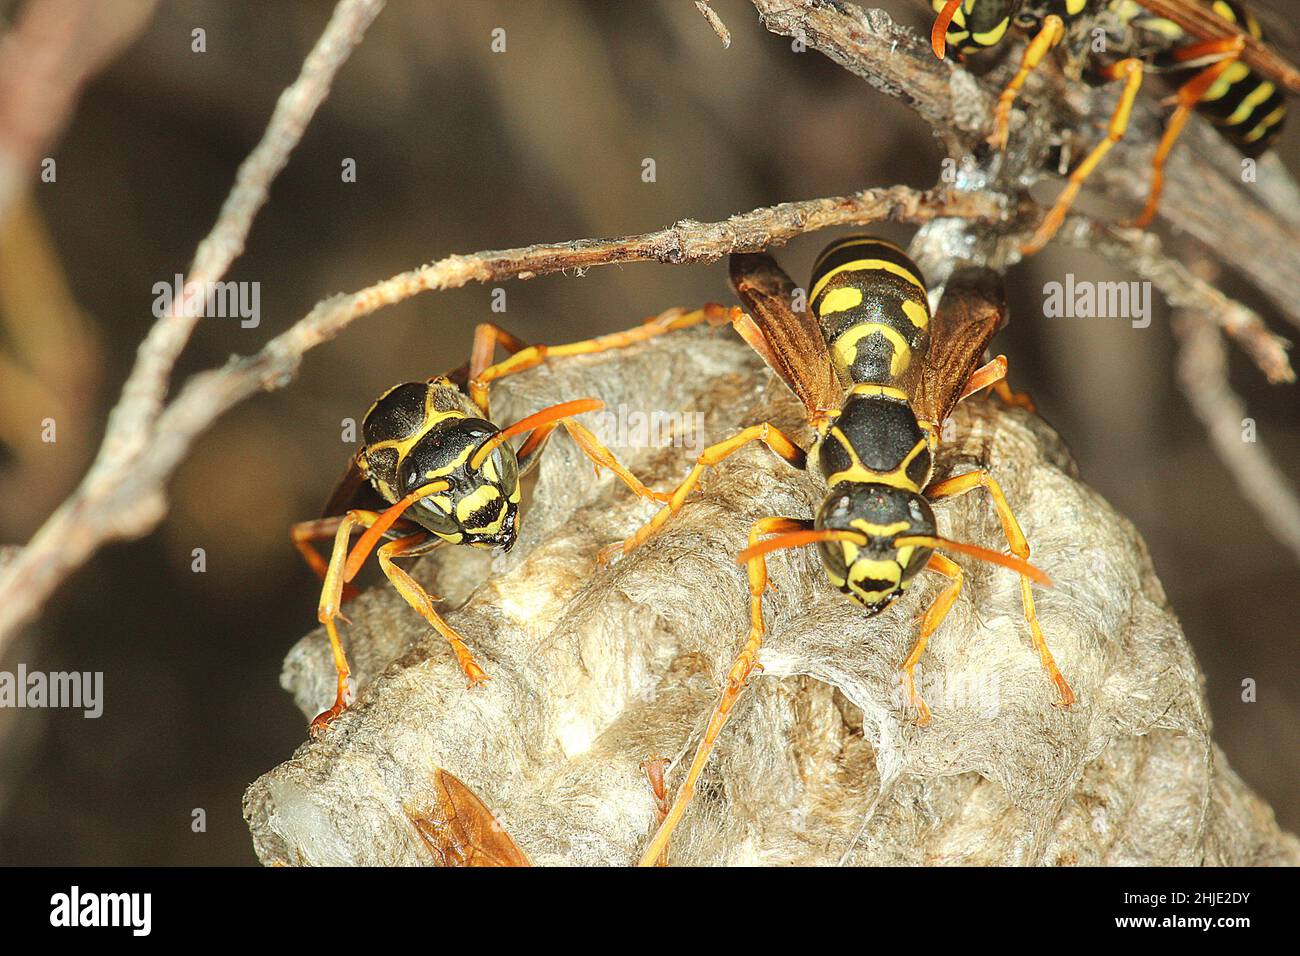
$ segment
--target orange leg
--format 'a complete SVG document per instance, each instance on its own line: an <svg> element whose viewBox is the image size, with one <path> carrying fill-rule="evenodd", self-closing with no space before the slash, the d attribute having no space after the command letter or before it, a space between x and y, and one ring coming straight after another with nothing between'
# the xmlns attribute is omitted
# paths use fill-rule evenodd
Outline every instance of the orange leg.
<svg viewBox="0 0 1300 956"><path fill-rule="evenodd" d="M1234 37L1189 45L1175 52L1175 58L1182 60L1192 60L1215 54L1224 54L1225 58L1210 65L1181 86L1175 96L1177 106L1169 120L1153 157L1151 186L1147 202L1142 212L1133 222L1137 228L1146 228L1154 220L1163 188L1165 163L1192 112L1218 79L1236 62L1245 42L1242 37Z"/></svg>
<svg viewBox="0 0 1300 956"><path fill-rule="evenodd" d="M579 448L595 464L597 477L602 467L609 468L637 495L648 500L664 503L670 500L670 494L656 492L646 487L634 474L618 461L608 449L602 445L591 431L572 419L566 418L561 422Z"/></svg>
<svg viewBox="0 0 1300 956"><path fill-rule="evenodd" d="M514 355L529 348L524 342L500 327L492 323L482 323L476 326L472 346L468 377L471 382L478 380L486 369L492 365L498 345L509 354Z"/></svg>
<svg viewBox="0 0 1300 956"><path fill-rule="evenodd" d="M639 343L663 334L707 321L715 326L731 320L731 311L715 303L690 312L680 309L669 310L632 329L582 341L555 346L537 345L527 347L518 339L496 326L488 323L479 325L476 331L470 365L469 396L484 412L486 416L490 415L489 390L491 382L536 366L549 358L598 353ZM498 343L511 353L510 357L496 364L489 364Z"/></svg>
<svg viewBox="0 0 1300 956"><path fill-rule="evenodd" d="M935 500L955 496L982 487L989 491L1009 546L1013 554L1027 561L1030 554L1029 546L1017 521L998 483L986 470L979 469L932 484L923 492L928 499ZM1076 701L1073 693L1050 652L1038 621L1030 588L1030 578L1021 574L1021 594L1025 619L1030 628L1034 647L1038 651L1041 664L1058 690L1060 706L1070 706Z"/></svg>
<svg viewBox="0 0 1300 956"><path fill-rule="evenodd" d="M960 567L948 558L936 552L929 559L926 568L944 575L952 581L932 603L923 616L919 637L901 668L906 696L905 712L915 716L916 723L923 726L929 723L931 715L925 702L915 685L914 671L927 645L929 638L939 627L954 603L962 587L963 575Z"/></svg>
<svg viewBox="0 0 1300 956"><path fill-rule="evenodd" d="M807 454L775 426L765 422L745 429L732 437L708 447L700 454L695 465L684 481L672 492L667 504L633 535L620 544L603 549L599 560L604 563L620 550L625 554L629 553L658 531L671 516L680 510L688 496L707 469L716 465L751 441L761 441L771 450L798 468L803 468Z"/></svg>
<svg viewBox="0 0 1300 956"><path fill-rule="evenodd" d="M993 391L1005 405L1016 407L1021 407L1032 413L1036 412L1036 404L1028 392L1024 391L1017 392L1012 389L1007 381L1003 380L994 384Z"/></svg>
<svg viewBox="0 0 1300 956"><path fill-rule="evenodd" d="M1064 23L1059 16L1052 14L1044 18L1041 28L1026 47L1018 71L1001 94L995 112L994 131L987 140L996 150L1005 150L1007 143L1011 112L1016 99L1028 76L1039 64L1048 51L1055 47L1065 35Z"/></svg>
<svg viewBox="0 0 1300 956"><path fill-rule="evenodd" d="M1032 237L1021 248L1022 255L1031 255L1045 246L1056 233L1086 180L1110 150L1122 137L1129 123L1131 112L1143 79L1143 64L1139 59L1129 58L1117 62L1105 70L1106 77L1113 80L1124 79L1125 85L1109 124L1107 135L1085 158L1071 174L1065 188Z"/></svg>
<svg viewBox="0 0 1300 956"><path fill-rule="evenodd" d="M326 567L318 610L318 621L325 626L330 643L337 674L337 695L333 705L312 720L311 729L314 734L320 732L349 705L352 696L349 684L350 670L334 619L340 616L343 589L346 582L345 568L349 553L349 540L352 533L362 527L368 527L380 518L377 512L353 510L338 520L331 557Z"/></svg>
<svg viewBox="0 0 1300 956"><path fill-rule="evenodd" d="M323 583L329 566L312 545L314 541L333 540L343 516L335 516L296 523L290 530L293 543L303 560ZM355 598L360 591L350 583L345 583L342 590L341 603L345 604Z"/></svg>
<svg viewBox="0 0 1300 956"><path fill-rule="evenodd" d="M646 775L654 799L660 825L666 819L670 806L667 796L665 776L668 760L653 754L652 756L640 764L642 772ZM666 842L654 865L662 867L667 865L667 847Z"/></svg>
<svg viewBox="0 0 1300 956"><path fill-rule="evenodd" d="M370 551L380 538L366 533L349 552L349 539L356 530L373 528L388 513L354 510L339 519L331 557L326 569L318 611L318 620L325 626L330 642L338 679L336 700L333 705L314 719L311 726L313 733L318 733L347 708L352 696L349 684L350 671L335 622L342 616L340 609L344 586L355 577ZM391 564L392 556L409 551L427 537L421 532L379 547L380 563L386 574L406 600L430 622L448 640L472 687L487 678L473 660L458 635L434 613L432 617L425 615L424 604L431 604L431 599L405 572Z"/></svg>
<svg viewBox="0 0 1300 956"><path fill-rule="evenodd" d="M697 749L686 777L678 791L668 812L640 861L639 866L654 866L666 849L673 830L680 821L693 795L696 785L718 736L747 685L751 675L763 668L757 659L763 643L764 626L762 610L762 596L767 586L766 557L761 554L749 561L747 567L751 608L751 627L740 654L730 666L721 696L714 708L704 735ZM811 522L781 517L771 517L757 520L751 527L748 540L751 546L766 534L808 529Z"/></svg>
<svg viewBox="0 0 1300 956"><path fill-rule="evenodd" d="M305 562L322 582L325 578L328 568L327 563L312 545L313 542L333 538L343 518L340 516L299 522L291 527L291 536L295 547Z"/></svg>
<svg viewBox="0 0 1300 956"><path fill-rule="evenodd" d="M1028 392L1014 392L1006 380L1008 365L1005 355L999 355L973 372L957 401L963 401L985 388L992 387L995 393L1007 405L1025 408L1032 413L1036 411L1036 406Z"/></svg>
<svg viewBox="0 0 1300 956"><path fill-rule="evenodd" d="M464 641L435 611L433 598L403 569L393 563L393 559L426 542L426 535L418 534L387 543L378 549L377 558L384 573L402 596L449 644L462 671L468 679L471 688L486 682L490 678L476 662Z"/></svg>

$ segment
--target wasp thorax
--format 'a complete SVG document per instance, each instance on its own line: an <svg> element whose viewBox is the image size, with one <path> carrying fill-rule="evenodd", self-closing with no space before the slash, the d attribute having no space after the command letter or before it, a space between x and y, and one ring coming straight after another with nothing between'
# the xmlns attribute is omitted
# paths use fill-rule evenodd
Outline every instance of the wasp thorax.
<svg viewBox="0 0 1300 956"><path fill-rule="evenodd" d="M929 560L932 549L915 545L896 546L895 538L916 535L934 536L936 532L934 516L929 504L920 494L882 484L845 482L834 487L821 506L815 527L850 531L861 535L866 541L837 540L822 542L818 546L827 575L839 589L864 605L871 614L878 613L903 591Z"/></svg>
<svg viewBox="0 0 1300 956"><path fill-rule="evenodd" d="M504 442L475 466L474 453L500 431L494 424L474 415L478 411L452 384L437 380L425 383L409 383L390 390L369 410L364 423L366 471L375 487L390 503L435 484L447 487L419 499L403 515L450 543L509 549L515 541L519 497L518 466L514 451Z"/></svg>

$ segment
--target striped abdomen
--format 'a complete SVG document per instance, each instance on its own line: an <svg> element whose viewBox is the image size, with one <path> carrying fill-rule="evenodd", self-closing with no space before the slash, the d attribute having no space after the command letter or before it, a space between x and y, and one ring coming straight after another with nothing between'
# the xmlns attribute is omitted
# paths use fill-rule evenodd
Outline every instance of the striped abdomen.
<svg viewBox="0 0 1300 956"><path fill-rule="evenodd" d="M840 377L853 384L836 414L827 422L818 451L818 465L832 490L843 483L883 485L915 493L926 485L932 466L927 434L920 428L910 404L908 368L923 361L929 342L929 305L923 278L917 265L899 248L880 239L857 236L838 241L824 251L814 266L810 287L810 302Z"/></svg>
<svg viewBox="0 0 1300 956"><path fill-rule="evenodd" d="M920 363L929 344L930 312L923 278L917 266L897 247L880 239L853 237L833 244L822 253L814 267L809 293L809 307L819 322L837 371L846 382L899 386L912 362Z"/></svg>
<svg viewBox="0 0 1300 956"><path fill-rule="evenodd" d="M975 53L997 45L1006 35L1017 0L965 0L955 12L945 34L947 45L961 53ZM944 9L947 0L932 0L933 9L937 14Z"/></svg>
<svg viewBox="0 0 1300 956"><path fill-rule="evenodd" d="M945 33L946 44L964 54L976 53L996 46L1003 41L1013 20L1019 28L1036 32L1048 15L1056 15L1068 26L1075 20L1091 13L1099 4L1099 0L965 0L957 9ZM937 14L944 9L947 0L931 0L933 8Z"/></svg>
<svg viewBox="0 0 1300 956"><path fill-rule="evenodd" d="M1253 72L1241 61L1233 63L1213 84L1195 108L1246 156L1258 156L1267 150L1281 130L1286 112L1285 96L1273 82ZM1233 0L1214 0L1210 7L1218 17L1238 25L1256 39L1263 40L1263 31L1256 17L1247 9ZM1157 65L1172 67L1176 62L1169 52L1157 59ZM1209 64L1196 64L1200 69Z"/></svg>

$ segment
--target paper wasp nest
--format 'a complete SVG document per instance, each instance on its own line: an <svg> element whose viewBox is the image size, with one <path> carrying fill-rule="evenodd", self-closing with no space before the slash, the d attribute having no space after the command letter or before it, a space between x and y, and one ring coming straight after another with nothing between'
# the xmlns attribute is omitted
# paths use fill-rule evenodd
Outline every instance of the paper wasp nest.
<svg viewBox="0 0 1300 956"><path fill-rule="evenodd" d="M1015 574L960 557L967 586L922 659L921 685L935 717L924 729L903 719L896 671L918 633L916 620L944 583L924 573L905 596L874 619L829 586L813 547L772 555L765 670L738 705L669 850L671 864L1259 864L1300 862L1300 841L1278 830L1271 811L1234 774L1213 742L1198 667L1134 528L1080 481L1061 440L1038 418L979 397L958 407L939 455L937 477L984 462L1000 481L1054 590L1035 589L1042 627L1079 701L1069 712L1058 709L1024 624ZM600 480L564 434L547 449L516 547L503 557L449 547L414 569L493 679L469 692L447 645L383 582L347 606L353 626L343 625L360 699L327 733L251 785L244 809L260 860L296 864L431 864L434 859L404 810L427 804L433 771L447 769L483 799L534 864L624 864L636 861L659 820L641 762L654 753L675 760L668 787L679 784L724 673L748 629L745 573L735 562L752 520L765 515L812 516L820 484L755 443L726 461L658 537L607 569L597 567L597 550L628 535L655 511L607 473ZM594 395L606 401L615 453L653 487L667 489L683 477L699 447L767 417L794 436L806 436L798 404L728 328L677 333L626 351L559 361L498 384L493 415L502 424L553 403ZM282 680L308 718L333 701L334 675L324 634L317 629L289 652ZM976 492L935 505L941 534L1001 549L1005 542L987 495ZM619 447L619 418L636 438L635 412L667 412L691 447Z"/></svg>

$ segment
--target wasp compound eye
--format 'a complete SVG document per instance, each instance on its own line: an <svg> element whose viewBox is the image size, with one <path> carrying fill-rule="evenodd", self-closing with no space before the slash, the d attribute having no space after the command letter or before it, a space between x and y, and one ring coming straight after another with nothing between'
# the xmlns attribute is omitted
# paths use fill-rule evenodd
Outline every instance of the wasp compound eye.
<svg viewBox="0 0 1300 956"><path fill-rule="evenodd" d="M934 535L933 514L928 503L916 493L882 484L853 483L842 485L828 496L819 511L814 527L852 532L858 537L818 542L819 552L828 577L840 590L862 604L870 614L878 613L903 591L928 560L931 550L913 545L897 547L895 538L911 535Z"/></svg>

